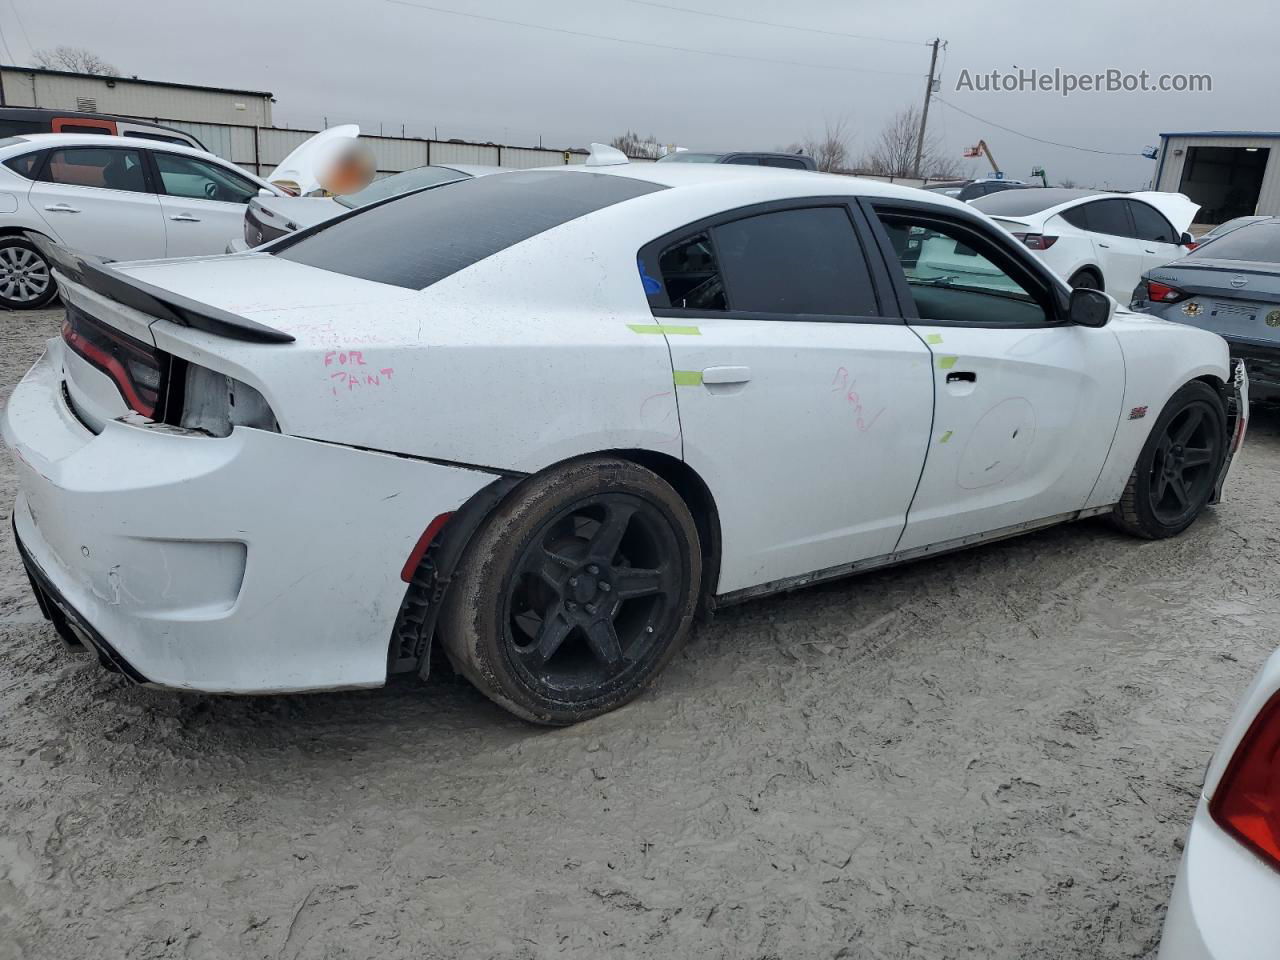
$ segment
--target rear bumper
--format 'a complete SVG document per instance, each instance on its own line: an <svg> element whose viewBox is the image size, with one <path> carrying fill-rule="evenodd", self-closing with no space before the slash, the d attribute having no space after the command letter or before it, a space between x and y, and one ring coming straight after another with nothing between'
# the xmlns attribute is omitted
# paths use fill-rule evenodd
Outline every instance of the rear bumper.
<svg viewBox="0 0 1280 960"><path fill-rule="evenodd" d="M1247 370L1250 386L1250 395L1253 400L1271 401L1280 400L1280 343L1274 346L1228 337L1227 341L1232 359L1243 361Z"/></svg>
<svg viewBox="0 0 1280 960"><path fill-rule="evenodd" d="M79 423L63 397L60 369L61 341L56 340L13 392L3 416L3 437L16 456L20 491L13 512L14 531L43 608L66 639L81 639L96 648L102 659L139 682L205 691L251 693L379 685L385 681L391 632L406 589L399 572L432 517L455 509L494 478L488 473L241 428L222 440L170 428L109 421L97 436Z"/></svg>
<svg viewBox="0 0 1280 960"><path fill-rule="evenodd" d="M1208 812L1206 800L1201 799L1187 837L1184 853L1166 917L1158 960L1274 960L1280 937L1280 873L1273 871L1215 825Z"/></svg>

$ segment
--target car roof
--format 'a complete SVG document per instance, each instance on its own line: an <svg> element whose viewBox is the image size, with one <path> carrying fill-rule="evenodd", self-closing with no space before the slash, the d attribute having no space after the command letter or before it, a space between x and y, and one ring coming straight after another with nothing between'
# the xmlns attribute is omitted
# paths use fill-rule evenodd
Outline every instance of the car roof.
<svg viewBox="0 0 1280 960"><path fill-rule="evenodd" d="M624 176L673 188L721 187L737 183L775 183L786 188L782 191L787 195L806 196L834 195L878 197L907 200L924 200L971 212L969 205L913 187L878 180L806 170L723 164L665 163L622 163L595 167L582 164L567 165L562 169L567 173L591 173Z"/></svg>
<svg viewBox="0 0 1280 960"><path fill-rule="evenodd" d="M1011 215L1016 216L1037 214L1067 204L1092 198L1119 197L1124 195L1089 189L1043 187L1032 190L1008 190L995 193L973 200L974 207L991 216Z"/></svg>
<svg viewBox="0 0 1280 960"><path fill-rule="evenodd" d="M14 154L24 152L29 149L44 149L54 147L85 146L130 146L138 148L157 149L203 157L212 157L224 163L228 162L207 151L181 144L147 138L99 134L61 133L31 133L16 135L8 139L23 141L31 146L20 146L16 143L8 144L4 149L5 154Z"/></svg>

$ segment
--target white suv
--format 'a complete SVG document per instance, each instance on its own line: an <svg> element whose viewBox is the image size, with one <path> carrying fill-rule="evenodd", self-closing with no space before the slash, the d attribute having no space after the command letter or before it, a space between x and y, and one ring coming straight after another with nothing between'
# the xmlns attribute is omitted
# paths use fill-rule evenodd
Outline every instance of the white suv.
<svg viewBox="0 0 1280 960"><path fill-rule="evenodd" d="M0 214L0 306L12 309L37 309L52 300L57 291L48 265L27 234L35 234L52 239L71 249L112 260L135 260L224 253L228 238L241 232L246 204L262 192L281 196L281 190L206 151L147 139L86 134L34 134L0 140L0 197L9 196L9 210Z"/></svg>

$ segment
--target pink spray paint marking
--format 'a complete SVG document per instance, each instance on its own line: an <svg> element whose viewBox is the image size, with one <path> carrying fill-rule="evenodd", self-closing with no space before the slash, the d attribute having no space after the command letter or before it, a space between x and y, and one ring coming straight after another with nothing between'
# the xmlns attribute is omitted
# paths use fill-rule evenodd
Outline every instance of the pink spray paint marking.
<svg viewBox="0 0 1280 960"><path fill-rule="evenodd" d="M361 350L342 349L326 352L323 358L324 368L335 367L340 368L329 374L332 395L337 396L339 387L345 387L348 393L359 387L381 387L384 382L390 382L394 373L394 367L380 367L376 373L359 369L368 365Z"/></svg>
<svg viewBox="0 0 1280 960"><path fill-rule="evenodd" d="M878 410L868 420L860 395L855 388L857 378L850 378L847 368L839 367L836 372L832 382L831 392L843 392L846 401L854 410L856 428L861 432L868 432L885 411L883 407Z"/></svg>

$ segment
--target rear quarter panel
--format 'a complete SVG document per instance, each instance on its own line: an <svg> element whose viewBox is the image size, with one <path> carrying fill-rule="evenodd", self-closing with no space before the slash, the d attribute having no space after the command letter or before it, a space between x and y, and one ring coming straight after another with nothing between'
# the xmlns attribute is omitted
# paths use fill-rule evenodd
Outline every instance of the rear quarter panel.
<svg viewBox="0 0 1280 960"><path fill-rule="evenodd" d="M1110 452L1086 507L1104 506L1118 502L1139 455L1158 416L1174 393L1189 381L1210 376L1222 384L1229 380L1229 362L1227 345L1219 336L1208 332L1126 311L1118 311L1110 327L1120 344L1125 364L1125 390L1119 422Z"/></svg>

